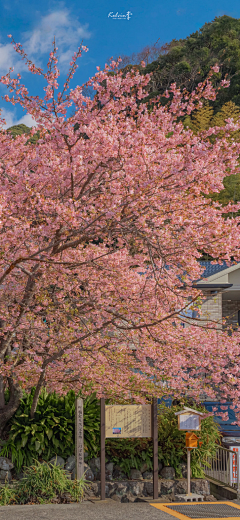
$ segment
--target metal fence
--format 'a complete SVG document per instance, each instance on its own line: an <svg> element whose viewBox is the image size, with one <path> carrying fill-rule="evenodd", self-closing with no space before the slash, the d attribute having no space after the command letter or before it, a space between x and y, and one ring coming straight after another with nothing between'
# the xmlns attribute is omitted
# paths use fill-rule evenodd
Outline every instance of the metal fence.
<svg viewBox="0 0 240 520"><path fill-rule="evenodd" d="M236 451L222 447L217 447L215 458L207 460L208 465L204 464L202 465L204 472L206 476L225 484L234 488L239 492L240 473L239 468L240 467L239 460L240 453Z"/></svg>

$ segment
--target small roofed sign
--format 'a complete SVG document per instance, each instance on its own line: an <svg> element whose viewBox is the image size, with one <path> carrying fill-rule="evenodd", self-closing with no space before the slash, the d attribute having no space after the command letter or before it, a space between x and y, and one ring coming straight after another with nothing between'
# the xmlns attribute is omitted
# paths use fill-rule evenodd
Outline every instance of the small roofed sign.
<svg viewBox="0 0 240 520"><path fill-rule="evenodd" d="M186 431L190 431L194 430L199 431L201 430L201 421L205 416L205 414L196 410L195 410L185 407L182 411L174 413L177 417L178 415L178 426L179 430Z"/></svg>

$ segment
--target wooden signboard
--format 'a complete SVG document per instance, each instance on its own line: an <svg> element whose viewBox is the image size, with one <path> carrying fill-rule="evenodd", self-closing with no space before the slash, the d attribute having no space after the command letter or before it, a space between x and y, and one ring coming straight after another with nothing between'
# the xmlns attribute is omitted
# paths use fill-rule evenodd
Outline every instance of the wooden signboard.
<svg viewBox="0 0 240 520"><path fill-rule="evenodd" d="M153 498L158 499L158 428L157 405L157 398L153 398L152 405L105 405L105 399L101 398L100 404L101 414L101 448L100 452L101 466L101 499L105 500L105 438L131 438L152 437L153 445Z"/></svg>
<svg viewBox="0 0 240 520"><path fill-rule="evenodd" d="M138 438L151 437L152 435L151 412L151 405L105 405L105 438Z"/></svg>

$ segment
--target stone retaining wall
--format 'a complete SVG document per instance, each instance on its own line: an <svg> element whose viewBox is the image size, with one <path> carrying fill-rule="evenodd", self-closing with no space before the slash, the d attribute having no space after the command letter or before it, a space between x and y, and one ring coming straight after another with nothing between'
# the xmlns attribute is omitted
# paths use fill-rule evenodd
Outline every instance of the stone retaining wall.
<svg viewBox="0 0 240 520"><path fill-rule="evenodd" d="M139 499L153 496L153 482L149 480L140 481L126 480L124 481L106 482L105 489L106 498L110 498L120 502L134 502L139 500ZM159 479L158 484L158 492L160 497L172 497L176 494L187 494L187 479L181 479L171 480L163 479ZM191 492L203 495L205 498L210 494L210 485L207 479L191 479ZM95 481L90 484L86 494L90 497L100 497L100 481Z"/></svg>

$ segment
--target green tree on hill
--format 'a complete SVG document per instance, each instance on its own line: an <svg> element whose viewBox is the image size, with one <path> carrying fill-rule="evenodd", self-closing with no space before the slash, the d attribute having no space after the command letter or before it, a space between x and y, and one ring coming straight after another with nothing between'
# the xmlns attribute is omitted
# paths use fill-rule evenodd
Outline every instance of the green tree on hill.
<svg viewBox="0 0 240 520"><path fill-rule="evenodd" d="M19 124L8 128L7 131L11 133L13 137L16 137L18 135L26 134L30 133L30 128L24 124Z"/></svg>
<svg viewBox="0 0 240 520"><path fill-rule="evenodd" d="M30 128L24 124L19 124L8 128L7 131L9 133L15 138L16 138L16 136L24 134L29 134L31 129L32 128ZM30 142L34 144L39 138L40 136L38 131L37 133L30 137L29 141L27 142Z"/></svg>
<svg viewBox="0 0 240 520"><path fill-rule="evenodd" d="M226 102L233 101L236 105L240 105L240 20L225 15L220 17L215 18L213 22L204 24L202 28L184 39L174 40L164 46L164 52L160 53L158 59L147 65L144 70L144 73L153 72L153 77L150 90L150 94L156 93L161 94L174 82L182 89L185 88L190 91L196 88L198 83L204 80L207 76L212 66L217 63L220 67L220 72L214 74L212 80L217 87L221 80L227 75L231 82L230 88L221 90L215 102L213 102L214 112L218 111Z"/></svg>

